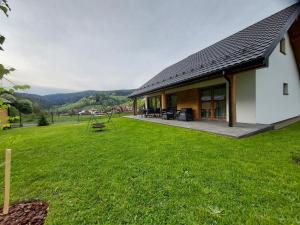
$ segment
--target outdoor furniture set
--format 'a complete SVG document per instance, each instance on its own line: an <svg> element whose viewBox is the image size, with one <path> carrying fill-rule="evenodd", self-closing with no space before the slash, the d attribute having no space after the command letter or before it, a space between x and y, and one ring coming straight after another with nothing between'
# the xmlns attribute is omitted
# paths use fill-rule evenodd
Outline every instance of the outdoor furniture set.
<svg viewBox="0 0 300 225"><path fill-rule="evenodd" d="M183 108L179 110L175 109L177 108L158 109L154 109L148 108L150 109L141 109L139 115L148 118L161 118L165 120L174 120L187 121L191 121L195 118L193 118L193 113L192 108Z"/></svg>

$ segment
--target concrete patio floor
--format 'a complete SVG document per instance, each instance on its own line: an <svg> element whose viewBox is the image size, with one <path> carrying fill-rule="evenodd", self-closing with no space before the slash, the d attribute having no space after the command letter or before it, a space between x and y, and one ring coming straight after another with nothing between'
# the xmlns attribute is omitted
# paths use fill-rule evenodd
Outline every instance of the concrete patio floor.
<svg viewBox="0 0 300 225"><path fill-rule="evenodd" d="M237 138L247 137L253 135L266 131L274 129L272 125L254 124L237 124L233 127L229 127L227 122L223 121L188 121L168 120L164 120L160 118L147 118L140 116L136 116L130 115L132 116L124 116L124 117L132 119L156 123L173 126L196 130L209 132L217 134L224 135Z"/></svg>

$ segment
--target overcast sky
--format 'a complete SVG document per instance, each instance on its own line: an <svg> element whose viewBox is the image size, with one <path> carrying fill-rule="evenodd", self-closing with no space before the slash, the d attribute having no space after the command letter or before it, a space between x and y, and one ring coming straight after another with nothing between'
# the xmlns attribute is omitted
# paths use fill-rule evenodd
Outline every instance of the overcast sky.
<svg viewBox="0 0 300 225"><path fill-rule="evenodd" d="M17 69L12 77L15 82L30 84L34 87L31 92L55 92L55 88L74 91L90 89L101 90L136 88L140 86L167 66L224 38L296 2L295 0L194 0L90 0L86 1L78 0L9 0L12 10L8 19L0 14L0 33L6 36L5 51L0 53L0 62ZM35 87L44 87L43 91Z"/></svg>

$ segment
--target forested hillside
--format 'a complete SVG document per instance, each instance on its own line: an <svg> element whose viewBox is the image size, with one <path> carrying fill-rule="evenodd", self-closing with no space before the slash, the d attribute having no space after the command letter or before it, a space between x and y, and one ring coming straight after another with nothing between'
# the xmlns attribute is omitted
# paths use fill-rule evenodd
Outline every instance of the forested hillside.
<svg viewBox="0 0 300 225"><path fill-rule="evenodd" d="M76 113L83 110L87 110L94 109L98 111L105 111L110 108L116 106L128 106L131 104L131 100L125 96L118 96L103 94L99 95L97 95L97 101L95 97L95 96L84 97L77 101L73 103L68 103L54 108L52 109L56 112L65 113Z"/></svg>
<svg viewBox="0 0 300 225"><path fill-rule="evenodd" d="M104 91L100 91L88 90L86 91L78 92L62 94L54 94L41 96L39 95L23 93L16 93L16 97L23 98L31 100L33 102L37 103L42 107L46 109L49 109L55 106L60 106L72 103L75 103L81 99L87 97L99 95L110 96L114 96L114 97L118 96L125 97L127 100L126 96L127 96L133 92L135 90L122 90ZM117 99L119 98L114 98Z"/></svg>

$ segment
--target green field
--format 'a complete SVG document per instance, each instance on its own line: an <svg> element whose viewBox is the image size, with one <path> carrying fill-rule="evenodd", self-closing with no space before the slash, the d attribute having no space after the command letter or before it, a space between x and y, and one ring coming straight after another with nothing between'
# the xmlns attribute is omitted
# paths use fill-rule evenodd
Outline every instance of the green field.
<svg viewBox="0 0 300 225"><path fill-rule="evenodd" d="M3 164L5 148L13 148L11 202L29 199L42 199L50 204L46 224L190 224L300 224L300 166L295 163L292 158L300 154L300 123L281 130L274 131L243 139L234 139L202 132L121 118L115 118L113 124L109 124L104 132L87 131L87 123L59 124L44 127L27 127L8 130L0 133L1 165L0 170L4 170ZM3 173L0 172L0 185L3 186Z"/></svg>

